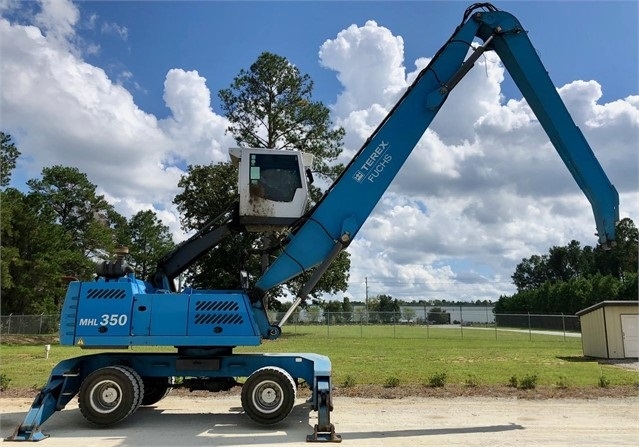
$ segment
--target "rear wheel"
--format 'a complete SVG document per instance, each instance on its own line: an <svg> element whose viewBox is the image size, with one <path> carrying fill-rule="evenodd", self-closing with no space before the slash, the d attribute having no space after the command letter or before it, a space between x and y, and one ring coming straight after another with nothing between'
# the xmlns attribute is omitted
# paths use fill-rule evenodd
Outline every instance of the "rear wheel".
<svg viewBox="0 0 639 447"><path fill-rule="evenodd" d="M175 383L175 377L144 377L142 380L144 384L144 393L141 404L143 406L153 405L167 396L172 390Z"/></svg>
<svg viewBox="0 0 639 447"><path fill-rule="evenodd" d="M290 414L294 405L296 396L296 388L294 380L284 369L276 367L264 367L254 372L243 385L241 395L242 406L248 416L255 422L266 425L272 425L282 421Z"/></svg>
<svg viewBox="0 0 639 447"><path fill-rule="evenodd" d="M82 383L78 395L79 406L81 413L88 421L100 426L109 426L121 421L134 412L140 405L144 392L144 386L142 380L136 371L131 368L123 366L112 366L99 369L88 375Z"/></svg>

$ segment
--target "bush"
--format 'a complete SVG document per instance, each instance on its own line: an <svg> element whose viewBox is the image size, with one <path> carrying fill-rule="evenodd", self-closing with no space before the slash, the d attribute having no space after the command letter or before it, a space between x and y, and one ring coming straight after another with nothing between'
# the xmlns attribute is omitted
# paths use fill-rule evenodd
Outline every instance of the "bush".
<svg viewBox="0 0 639 447"><path fill-rule="evenodd" d="M599 378L598 382L598 386L602 388L608 388L610 384L610 380L606 377L603 375L602 374Z"/></svg>
<svg viewBox="0 0 639 447"><path fill-rule="evenodd" d="M444 387L446 382L447 374L446 372L439 372L429 377L428 381L428 385L431 387Z"/></svg>
<svg viewBox="0 0 639 447"><path fill-rule="evenodd" d="M394 388L398 386L399 386L400 381L399 378L395 377L389 377L385 380L384 384L384 387L387 388Z"/></svg>
<svg viewBox="0 0 639 447"><path fill-rule="evenodd" d="M5 391L9 386L9 382L10 384L11 380L5 373L1 373L3 374L0 374L0 391Z"/></svg>
<svg viewBox="0 0 639 447"><path fill-rule="evenodd" d="M569 385L567 377L562 375L561 377L560 375L556 383L556 386L561 389L565 389L569 388Z"/></svg>
<svg viewBox="0 0 639 447"><path fill-rule="evenodd" d="M515 388L518 388L518 380L516 376L514 375L510 377L508 386Z"/></svg>
<svg viewBox="0 0 639 447"><path fill-rule="evenodd" d="M477 387L479 383L478 380L477 376L474 374L469 374L464 383L465 383L466 386L471 387Z"/></svg>
<svg viewBox="0 0 639 447"><path fill-rule="evenodd" d="M519 383L519 389L535 389L537 384L538 376L535 374L529 374L524 377Z"/></svg>
<svg viewBox="0 0 639 447"><path fill-rule="evenodd" d="M342 384L343 387L348 388L353 387L355 384L356 383L354 377L350 376L352 375L347 375L344 380Z"/></svg>

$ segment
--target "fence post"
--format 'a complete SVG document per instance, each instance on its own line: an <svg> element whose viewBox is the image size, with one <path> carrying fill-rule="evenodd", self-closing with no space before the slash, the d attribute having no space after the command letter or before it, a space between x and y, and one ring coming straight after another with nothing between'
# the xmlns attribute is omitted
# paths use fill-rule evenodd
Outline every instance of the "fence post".
<svg viewBox="0 0 639 447"><path fill-rule="evenodd" d="M12 312L8 317L7 334L11 334L11 322Z"/></svg>
<svg viewBox="0 0 639 447"><path fill-rule="evenodd" d="M566 333L565 322L565 318L563 312L562 313L562 321L563 331L564 341L566 341Z"/></svg>
<svg viewBox="0 0 639 447"><path fill-rule="evenodd" d="M42 313L40 317L40 321L38 334L41 335L42 333L42 329L43 317L44 313Z"/></svg>
<svg viewBox="0 0 639 447"><path fill-rule="evenodd" d="M330 312L326 311L328 312L325 312L326 317L327 329L327 338L330 338Z"/></svg>
<svg viewBox="0 0 639 447"><path fill-rule="evenodd" d="M530 312L528 310L528 319L529 337L529 341L533 340L532 339L531 322Z"/></svg>
<svg viewBox="0 0 639 447"><path fill-rule="evenodd" d="M460 330L461 338L463 341L463 317L462 310L462 306L460 303Z"/></svg>
<svg viewBox="0 0 639 447"><path fill-rule="evenodd" d="M393 313L393 322L394 334L394 338L396 338L396 325L397 317L396 313Z"/></svg>

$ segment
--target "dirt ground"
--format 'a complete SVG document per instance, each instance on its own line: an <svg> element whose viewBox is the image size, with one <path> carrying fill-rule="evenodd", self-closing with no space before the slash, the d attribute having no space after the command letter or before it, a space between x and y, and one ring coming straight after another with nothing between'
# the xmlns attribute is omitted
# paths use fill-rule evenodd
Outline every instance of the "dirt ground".
<svg viewBox="0 0 639 447"><path fill-rule="evenodd" d="M514 395L507 397L476 396L472 397L434 397L414 396L390 398L349 397L336 392L331 420L346 446L522 446L608 446L639 445L639 398L636 393L631 397L598 397L587 399L566 398L548 399L542 397L530 398ZM43 447L102 446L106 447L135 446L308 446L305 436L312 433L317 417L303 398L298 399L292 414L280 425L267 428L256 426L243 414L237 393L190 395L175 394L159 402L156 406L141 408L120 424L106 429L97 429L84 420L79 411L75 398L64 410L53 415L43 426L43 432L52 435L37 445ZM32 398L4 396L0 397L0 430L2 438L10 436L23 419L32 402Z"/></svg>

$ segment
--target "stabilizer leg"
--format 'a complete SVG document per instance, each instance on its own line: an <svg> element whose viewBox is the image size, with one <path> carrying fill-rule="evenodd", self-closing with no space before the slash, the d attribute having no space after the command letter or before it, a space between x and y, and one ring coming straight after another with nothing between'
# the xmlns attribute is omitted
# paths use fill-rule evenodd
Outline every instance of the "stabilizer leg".
<svg viewBox="0 0 639 447"><path fill-rule="evenodd" d="M73 359L59 363L52 372L47 384L39 393L34 400L31 407L22 423L16 429L13 434L5 439L5 441L40 441L50 436L40 431L41 425L57 411L62 410L77 392L79 375L78 371L71 371L68 367L74 364ZM62 369L65 373L59 373Z"/></svg>
<svg viewBox="0 0 639 447"><path fill-rule="evenodd" d="M338 443L342 441L341 436L335 433L335 427L330 421L330 413L332 410L332 402L330 384L330 380L322 378L317 380L315 389L313 391L313 398L316 408L314 408L318 413L318 423L315 425L313 434L307 435L307 442L333 442Z"/></svg>

